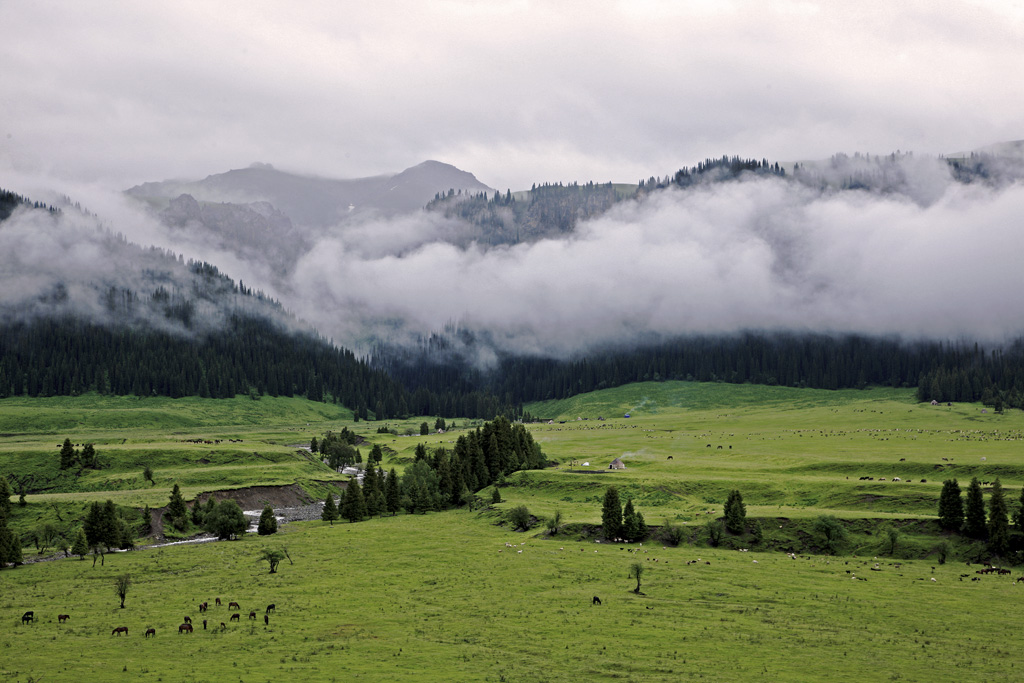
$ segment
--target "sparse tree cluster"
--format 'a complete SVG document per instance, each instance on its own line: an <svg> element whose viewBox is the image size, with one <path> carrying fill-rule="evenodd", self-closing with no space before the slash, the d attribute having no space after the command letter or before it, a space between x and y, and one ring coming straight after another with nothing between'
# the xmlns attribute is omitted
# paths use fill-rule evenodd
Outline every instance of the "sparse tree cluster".
<svg viewBox="0 0 1024 683"><path fill-rule="evenodd" d="M100 468L98 462L93 444L87 443L82 447L81 451L75 449L69 437L63 441L59 455L60 461L60 469L68 469L77 465L83 468L96 469Z"/></svg>

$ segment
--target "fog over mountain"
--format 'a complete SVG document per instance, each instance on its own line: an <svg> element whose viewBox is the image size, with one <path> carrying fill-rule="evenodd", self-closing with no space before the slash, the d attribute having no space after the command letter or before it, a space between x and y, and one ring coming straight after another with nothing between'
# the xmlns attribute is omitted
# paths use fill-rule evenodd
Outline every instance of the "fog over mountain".
<svg viewBox="0 0 1024 683"><path fill-rule="evenodd" d="M224 272L279 299L286 308L344 346L366 350L375 342L410 343L446 327L471 331L484 343L473 351L482 361L499 351L563 356L595 347L683 335L753 330L782 330L1001 341L1024 332L1024 271L1017 262L1024 240L1018 217L1024 213L1024 188L1019 158L994 159L968 174L942 159L910 155L837 157L781 176L741 173L738 178L657 189L620 202L599 217L580 222L570 234L517 244L485 247L465 240L474 228L437 212L417 211L365 218L327 229L321 236L298 249L285 277L271 271L256 239L240 249L218 248L202 231L177 229L115 193L88 193L105 226L139 243L155 245L217 264ZM146 264L126 265L91 221L65 214L44 224L27 212L0 224L0 250L6 303L16 299L23 310L59 283L90 280L130 286L131 277L147 272ZM293 229L283 215L267 231ZM79 312L99 316L98 309L82 303Z"/></svg>

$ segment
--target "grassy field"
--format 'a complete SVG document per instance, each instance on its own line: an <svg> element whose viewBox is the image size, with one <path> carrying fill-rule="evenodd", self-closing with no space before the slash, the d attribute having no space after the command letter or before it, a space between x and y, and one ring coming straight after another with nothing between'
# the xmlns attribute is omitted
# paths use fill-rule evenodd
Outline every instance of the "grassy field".
<svg viewBox="0 0 1024 683"><path fill-rule="evenodd" d="M290 676L305 680L471 681L882 680L1021 680L1024 654L1015 644L1017 575L977 577L968 547L954 542L954 559L940 565L930 553L940 539L931 528L942 478L1001 480L1013 512L1024 478L1024 413L986 413L980 405L928 406L914 403L913 392L884 389L836 392L717 384L643 383L526 408L554 422L529 427L556 468L515 474L500 491L504 502L487 510L405 515L353 524L292 523L274 537L108 554L105 567L68 558L0 571L0 680L276 681ZM346 410L292 399L218 401L82 398L46 401L0 400L0 473L50 467L62 437L94 442L107 467L49 494L29 494L27 508L13 507L21 525L52 499L80 501L97 495L163 506L173 480L189 491L337 477L295 449L318 433L347 426L388 448L384 466L402 469L417 443L448 447L469 424L425 437L375 433L379 423L353 423ZM652 526L668 519L689 529L696 545L614 545L583 538L599 520L603 492L612 483L632 499ZM718 549L703 546L703 524L722 515L722 502L733 487L743 492L749 516L764 521L765 541L746 552L748 537L735 537ZM808 549L811 520L823 513L838 515L853 529L848 555L830 558ZM499 524L506 509L523 503L541 520L559 510L570 531L548 539L538 527L518 534ZM216 597L242 603L242 623L228 622L226 608L211 608L205 633L196 604ZM882 555L876 528L893 522L904 531L898 552ZM261 549L286 546L291 556L273 576L258 559ZM134 580L124 609L119 609L112 582L125 572ZM141 468L148 461L158 477L156 487L141 486ZM637 560L645 568L640 596L628 567ZM197 633L179 636L176 628L187 614L197 623ZM418 430L419 418L390 424L399 434ZM806 540L795 560L780 550ZM626 471L606 470L615 456L625 460ZM35 610L38 622L21 624L25 610ZM128 637L110 635L121 624L130 628ZM266 627L262 608L277 603Z"/></svg>

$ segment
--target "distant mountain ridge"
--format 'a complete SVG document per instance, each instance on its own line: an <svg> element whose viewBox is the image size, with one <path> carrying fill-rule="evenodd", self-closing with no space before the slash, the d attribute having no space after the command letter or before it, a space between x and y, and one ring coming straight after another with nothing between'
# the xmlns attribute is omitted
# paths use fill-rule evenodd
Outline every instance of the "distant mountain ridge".
<svg viewBox="0 0 1024 683"><path fill-rule="evenodd" d="M451 189L474 193L492 190L470 173L439 161L426 161L396 174L352 179L335 179L302 175L279 170L268 164L254 164L247 168L231 170L199 180L147 182L129 189L126 194L151 203L158 209L165 208L167 201L187 193L200 202L246 204L268 202L298 226L320 228L335 225L356 216L374 213L386 216L422 209L437 193Z"/></svg>

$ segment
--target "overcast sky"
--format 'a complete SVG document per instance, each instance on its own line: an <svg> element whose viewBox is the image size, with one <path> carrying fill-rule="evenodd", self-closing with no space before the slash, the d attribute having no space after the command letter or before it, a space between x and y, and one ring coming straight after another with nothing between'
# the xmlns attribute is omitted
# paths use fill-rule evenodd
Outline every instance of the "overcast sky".
<svg viewBox="0 0 1024 683"><path fill-rule="evenodd" d="M998 141L1024 138L1024 3L939 1L802 2L650 1L607 2L451 1L372 2L51 2L0 2L0 174L47 176L124 188L150 179L196 178L261 161L289 170L342 178L398 171L430 158L454 164L496 188L527 189L532 182L585 180L631 182L725 153L782 160L823 158L835 152L955 152Z"/></svg>

